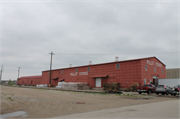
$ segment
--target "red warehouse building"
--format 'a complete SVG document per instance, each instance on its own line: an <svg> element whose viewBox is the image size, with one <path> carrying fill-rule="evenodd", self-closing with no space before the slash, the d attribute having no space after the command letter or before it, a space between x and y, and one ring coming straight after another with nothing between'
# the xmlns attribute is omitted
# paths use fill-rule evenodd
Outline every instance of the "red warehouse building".
<svg viewBox="0 0 180 119"><path fill-rule="evenodd" d="M155 82L156 77L157 78L166 78L166 66L160 60L155 57L151 57L147 58L135 59L132 60L118 61L106 63L90 65L81 66L65 68L52 70L51 73L51 85L56 86L59 82L63 80L66 82L88 82L90 87L102 87L104 82L105 83L115 83L113 82L120 83L120 88L129 88L129 86L135 84L133 83L138 83L141 85L147 84L151 82ZM47 71L43 71L42 74L42 84L49 84L49 70Z"/></svg>
<svg viewBox="0 0 180 119"><path fill-rule="evenodd" d="M73 67L65 68L51 70L51 81L50 81L53 86L56 86L60 81L71 82L86 82L88 83L90 87L102 87L104 82L105 83L120 83L120 88L128 88L135 83L139 83L139 85L142 85L150 83L155 83L156 79L159 78L166 78L166 66L160 60L155 57L150 57L146 58L136 59L131 60L119 61L112 62L99 64L89 64L89 65ZM49 70L47 71L42 71L42 78L38 80L40 80L40 84L49 84L50 71ZM23 81L18 81L19 83L26 80L21 80Z"/></svg>
<svg viewBox="0 0 180 119"><path fill-rule="evenodd" d="M41 75L39 76L30 76L22 77L18 78L17 82L16 83L20 85L36 85L42 83L40 82L42 77Z"/></svg>

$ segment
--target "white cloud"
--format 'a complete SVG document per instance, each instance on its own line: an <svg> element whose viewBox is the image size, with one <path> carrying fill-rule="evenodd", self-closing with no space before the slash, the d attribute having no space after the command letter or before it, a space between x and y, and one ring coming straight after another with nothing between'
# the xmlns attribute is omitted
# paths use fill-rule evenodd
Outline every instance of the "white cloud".
<svg viewBox="0 0 180 119"><path fill-rule="evenodd" d="M110 62L115 60L115 56L119 56L119 60L133 59L143 57L155 56L167 65L167 68L174 68L178 67L178 7L176 2L163 2L163 4L156 2L97 2L52 2L3 2L2 9L2 22L3 62L5 70L3 73L3 79L17 79L17 67L22 67L21 75L36 75L41 74L41 70L49 70L50 57L49 52L53 51L56 53L53 57L53 68L69 67L69 64L73 64L73 66L87 65L91 60L93 64L97 63Z"/></svg>

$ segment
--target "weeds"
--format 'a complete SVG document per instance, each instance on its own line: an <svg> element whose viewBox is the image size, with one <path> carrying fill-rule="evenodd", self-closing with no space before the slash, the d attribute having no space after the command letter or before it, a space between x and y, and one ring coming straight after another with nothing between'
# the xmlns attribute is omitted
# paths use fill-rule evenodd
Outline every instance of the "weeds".
<svg viewBox="0 0 180 119"><path fill-rule="evenodd" d="M146 96L139 95L127 94L128 95L124 94L123 95L121 94L116 93L117 96L126 97L130 97L134 98L132 97L139 98L137 97L142 98L144 98L147 97L145 98L149 97L147 98L153 97L148 95Z"/></svg>
<svg viewBox="0 0 180 119"><path fill-rule="evenodd" d="M92 92L83 92L83 94L87 94L98 95L109 95L105 92L96 92L98 93Z"/></svg>
<svg viewBox="0 0 180 119"><path fill-rule="evenodd" d="M8 84L10 85L14 85L15 83L13 81L9 80Z"/></svg>
<svg viewBox="0 0 180 119"><path fill-rule="evenodd" d="M11 95L13 96L15 94L5 93L0 93L4 96Z"/></svg>
<svg viewBox="0 0 180 119"><path fill-rule="evenodd" d="M6 98L9 99L10 101L13 101L13 99L11 97ZM15 100L15 99L14 99Z"/></svg>

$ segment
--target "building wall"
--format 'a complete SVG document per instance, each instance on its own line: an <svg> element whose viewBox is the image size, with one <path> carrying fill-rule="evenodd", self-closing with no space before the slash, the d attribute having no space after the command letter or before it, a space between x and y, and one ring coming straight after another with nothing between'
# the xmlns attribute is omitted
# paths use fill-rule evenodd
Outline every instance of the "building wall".
<svg viewBox="0 0 180 119"><path fill-rule="evenodd" d="M42 72L42 77L41 84L49 84L49 71L45 72Z"/></svg>
<svg viewBox="0 0 180 119"><path fill-rule="evenodd" d="M104 77L101 81L102 81L101 85L103 86L103 83L109 82L113 83L112 82L120 83L120 87L123 88L129 88L129 86L134 84L140 82L139 80L141 80L141 71L140 66L141 68L141 64L140 60L136 60L138 61L124 62L115 62L106 64L94 65L90 65L82 67L77 67L73 68L63 69L63 73L61 73L61 70L52 70L52 77L51 84L54 86L56 86L59 81L63 79L64 79L65 82L88 82L90 87L95 87L95 77L93 76L100 75L108 75L108 77ZM49 78L48 71L44 71L43 74L42 78L44 82L42 83L48 83ZM87 72L88 75L80 75L81 72ZM116 64L120 64L120 68L118 69L116 69ZM78 70L77 75L75 69L78 68ZM90 71L87 71L87 68L90 67ZM56 78L57 76L58 78L58 80L52 80Z"/></svg>
<svg viewBox="0 0 180 119"><path fill-rule="evenodd" d="M144 79L146 79L146 84L147 84L149 83L150 85L150 79L152 83L153 81L153 77L156 76L159 78L166 78L166 66L159 61L158 59L154 58L148 58L150 59L145 59L141 60L141 83L139 84L144 85ZM147 66L147 71L145 70L145 66ZM154 68L156 68L156 72L155 70ZM163 73L162 71L163 69Z"/></svg>
<svg viewBox="0 0 180 119"><path fill-rule="evenodd" d="M17 83L17 84L22 85L22 84L27 85L36 85L41 83L41 77L33 77L33 79L30 75L30 77L26 77L18 78Z"/></svg>
<svg viewBox="0 0 180 119"><path fill-rule="evenodd" d="M166 78L169 79L175 79L178 78L176 79L180 78L180 68L175 68L177 69L166 69Z"/></svg>

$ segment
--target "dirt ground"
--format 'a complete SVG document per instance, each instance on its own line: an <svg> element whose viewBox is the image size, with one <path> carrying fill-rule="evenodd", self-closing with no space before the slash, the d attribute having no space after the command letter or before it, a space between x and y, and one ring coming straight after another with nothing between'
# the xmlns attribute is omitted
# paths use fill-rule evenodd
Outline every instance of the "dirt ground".
<svg viewBox="0 0 180 119"><path fill-rule="evenodd" d="M51 90L36 89L24 88L15 87L1 86L1 94L0 92L1 100L1 114L11 113L12 112L19 111L23 111L27 112L28 116L26 117L15 117L18 118L48 118L66 115L78 113L88 112L98 110L128 106L135 105L164 101L171 100L177 100L178 98L179 97L169 96L157 96L153 98L147 99L131 99L120 96L113 94L105 94L107 95L99 94L92 94L76 92L59 91Z"/></svg>

